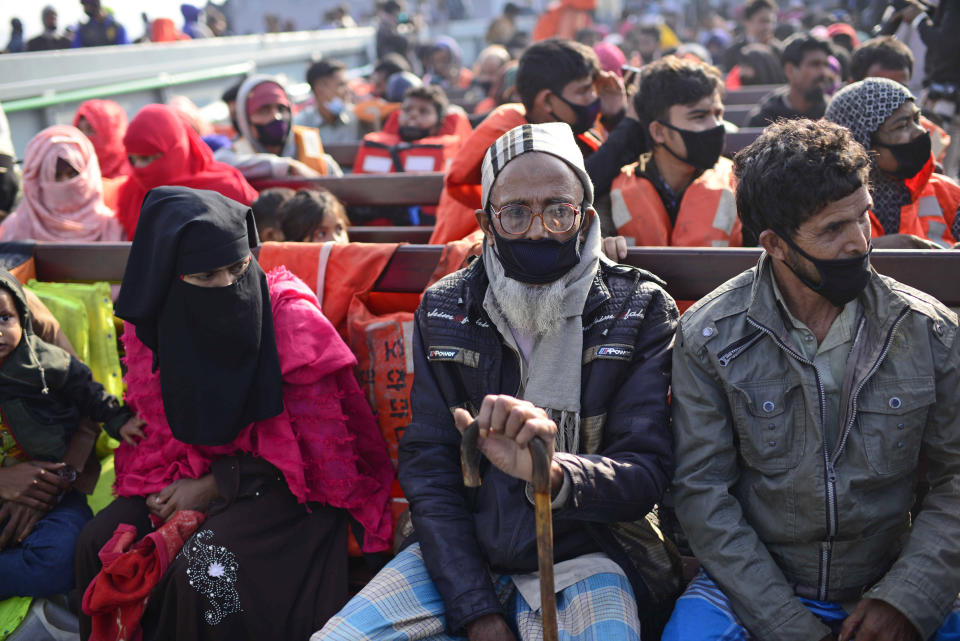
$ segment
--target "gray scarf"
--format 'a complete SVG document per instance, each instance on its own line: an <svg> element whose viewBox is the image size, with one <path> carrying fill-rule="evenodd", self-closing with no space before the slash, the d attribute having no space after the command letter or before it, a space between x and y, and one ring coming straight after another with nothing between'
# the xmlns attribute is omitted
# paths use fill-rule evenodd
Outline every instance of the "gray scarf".
<svg viewBox="0 0 960 641"><path fill-rule="evenodd" d="M601 240L599 220L594 218L581 248L581 261L563 277L566 286L562 309L563 320L555 330L547 334L537 336L528 360L527 377L522 386L522 398L545 410L558 427L555 449L561 452L578 453L579 447L582 347L583 341L582 312L598 269L601 252ZM484 306L504 340L515 346L513 335L496 299L497 287L507 278L490 245L484 243L483 260L489 284L484 301Z"/></svg>

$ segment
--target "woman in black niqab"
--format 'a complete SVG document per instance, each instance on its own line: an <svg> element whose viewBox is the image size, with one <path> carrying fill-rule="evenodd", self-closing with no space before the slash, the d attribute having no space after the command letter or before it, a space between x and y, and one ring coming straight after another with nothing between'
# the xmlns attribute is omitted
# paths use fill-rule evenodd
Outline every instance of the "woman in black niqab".
<svg viewBox="0 0 960 641"><path fill-rule="evenodd" d="M138 338L154 352L154 370L159 366L164 410L174 437L193 445L221 445L231 442L246 425L274 416L282 411L282 382L266 276L250 252L258 238L251 209L216 192L179 187L159 187L146 195L116 305L116 315L134 324ZM226 287L207 287L191 284L184 276L209 272L249 259L249 265Z"/></svg>

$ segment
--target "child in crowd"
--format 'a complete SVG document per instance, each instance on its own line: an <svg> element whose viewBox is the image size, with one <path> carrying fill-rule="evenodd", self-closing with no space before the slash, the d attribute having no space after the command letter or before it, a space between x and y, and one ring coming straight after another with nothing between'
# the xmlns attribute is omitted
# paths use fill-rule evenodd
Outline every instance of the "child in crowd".
<svg viewBox="0 0 960 641"><path fill-rule="evenodd" d="M259 196L251 205L260 240L262 242L276 241L281 242L285 240L282 227L282 220L279 216L278 211L281 205L288 200L296 193L293 189L285 187L268 188L261 192Z"/></svg>
<svg viewBox="0 0 960 641"><path fill-rule="evenodd" d="M100 430L84 422L85 416L116 429L137 430L141 422L93 379L88 367L61 348L40 340L35 334L24 291L14 276L5 270L0 270L0 471L0 601L15 596L47 597L68 591L73 585L73 561L75 544L82 527L93 516L82 493L91 493L100 471L95 463L86 464Z"/></svg>
<svg viewBox="0 0 960 641"><path fill-rule="evenodd" d="M276 213L282 227L284 240L295 242L323 242L332 241L338 243L349 242L348 236L349 220L343 205L330 191L301 189L279 206Z"/></svg>
<svg viewBox="0 0 960 641"><path fill-rule="evenodd" d="M398 134L403 141L410 142L438 134L447 112L448 100L442 89L436 85L428 86L414 87L406 91L398 118Z"/></svg>

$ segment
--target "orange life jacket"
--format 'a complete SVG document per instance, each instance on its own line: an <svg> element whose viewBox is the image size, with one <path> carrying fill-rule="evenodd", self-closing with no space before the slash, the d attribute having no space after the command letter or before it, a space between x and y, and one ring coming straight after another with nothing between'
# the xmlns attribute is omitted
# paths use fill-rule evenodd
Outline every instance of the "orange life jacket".
<svg viewBox="0 0 960 641"><path fill-rule="evenodd" d="M401 140L399 135L382 131L366 134L354 162L354 173L434 172L444 172L460 146L460 139L453 135L443 135L431 136L408 142Z"/></svg>
<svg viewBox="0 0 960 641"><path fill-rule="evenodd" d="M550 38L559 38L572 39L579 30L590 27L592 23L590 11L596 8L596 0L560 0L560 2L551 3L541 15L534 27L531 40L535 42Z"/></svg>
<svg viewBox="0 0 960 641"><path fill-rule="evenodd" d="M297 159L318 172L322 175L327 175L328 169L326 161L324 157L324 150L319 132L316 128L295 125L292 130L295 138L297 153Z"/></svg>
<svg viewBox="0 0 960 641"><path fill-rule="evenodd" d="M611 191L612 218L619 235L626 237L628 243L640 246L690 246L725 247L742 245L741 224L737 215L734 194L735 184L732 161L721 156L713 168L705 171L689 185L683 194L675 223L671 224L669 216L654 185L647 179L635 174L637 163L624 167L612 184Z"/></svg>
<svg viewBox="0 0 960 641"><path fill-rule="evenodd" d="M960 202L960 186L948 177L934 172L932 159L917 176L904 182L911 192L911 202L901 207L899 227L897 233L914 235L925 238L945 248L951 247L958 240L953 237L952 228ZM870 214L872 238L885 235L884 228L871 210Z"/></svg>
<svg viewBox="0 0 960 641"><path fill-rule="evenodd" d="M931 147L935 160L942 163L951 141L950 135L942 128L924 116L920 116L920 125L929 132L931 139Z"/></svg>

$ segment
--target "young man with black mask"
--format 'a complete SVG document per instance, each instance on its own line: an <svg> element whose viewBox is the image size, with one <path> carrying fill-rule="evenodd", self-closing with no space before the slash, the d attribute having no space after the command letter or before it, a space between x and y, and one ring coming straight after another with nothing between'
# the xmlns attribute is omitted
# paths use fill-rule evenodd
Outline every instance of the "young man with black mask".
<svg viewBox="0 0 960 641"><path fill-rule="evenodd" d="M520 58L516 79L516 88L522 102L502 105L493 110L465 141L449 167L437 212L437 223L430 243L443 243L462 238L478 229L473 212L479 207L479 168L485 151L496 139L517 125L528 123L564 122L571 126L582 154L587 158L600 148L602 140L593 128L599 118L605 129L613 129L625 112L625 91L622 83L614 73L601 71L597 57L591 48L571 40L549 39L532 44ZM593 175L588 161L588 172Z"/></svg>
<svg viewBox="0 0 960 641"><path fill-rule="evenodd" d="M561 638L640 641L639 610L652 605L663 567L649 557L631 557L622 522L652 535L645 515L660 498L672 470L666 411L670 353L678 309L650 273L603 260L590 180L570 128L557 122L514 127L489 147L481 167L482 196L475 215L484 232L482 257L427 289L415 317L412 354L415 371L411 420L400 442L398 477L409 503L415 538L311 640L368 639L503 641L540 638L543 630L531 489L531 438L542 438L548 449L553 505L556 608ZM482 482L477 489L465 488L460 463L461 432L477 418Z"/></svg>
<svg viewBox="0 0 960 641"><path fill-rule="evenodd" d="M870 263L870 162L868 153L845 128L827 121L794 120L775 123L736 156L737 207L744 226L756 234L764 250L757 265L728 281L691 307L680 321L673 353L671 409L677 465L673 487L676 513L702 569L678 600L662 641L757 638L772 641L912 641L953 638L960 628L956 599L960 586L960 381L958 316L931 296L875 272ZM926 477L931 488L917 504L917 482Z"/></svg>
<svg viewBox="0 0 960 641"><path fill-rule="evenodd" d="M783 67L788 83L787 87L776 90L764 97L761 103L750 112L748 120L748 127L762 127L781 118L804 118L817 119L822 117L826 108L825 91L830 83L828 61L829 56L833 55L831 44L826 40L807 33L800 33L792 36L785 41L782 57Z"/></svg>
<svg viewBox="0 0 960 641"><path fill-rule="evenodd" d="M868 78L847 86L836 94L826 112L825 118L849 129L857 141L870 151L871 165L870 193L873 201L871 212L871 231L875 246L885 248L911 248L952 247L960 237L960 219L957 215L960 204L960 186L947 176L936 173L930 133L921 125L920 112L910 91L902 84L886 78Z"/></svg>
<svg viewBox="0 0 960 641"><path fill-rule="evenodd" d="M705 64L669 56L643 67L634 106L651 151L623 168L611 187L611 218L604 227L617 237L605 239L605 249L610 257L625 258L627 245L654 246L738 246L742 244L740 224L736 216L732 162L721 156L725 140L721 94L723 82L717 69Z"/></svg>

